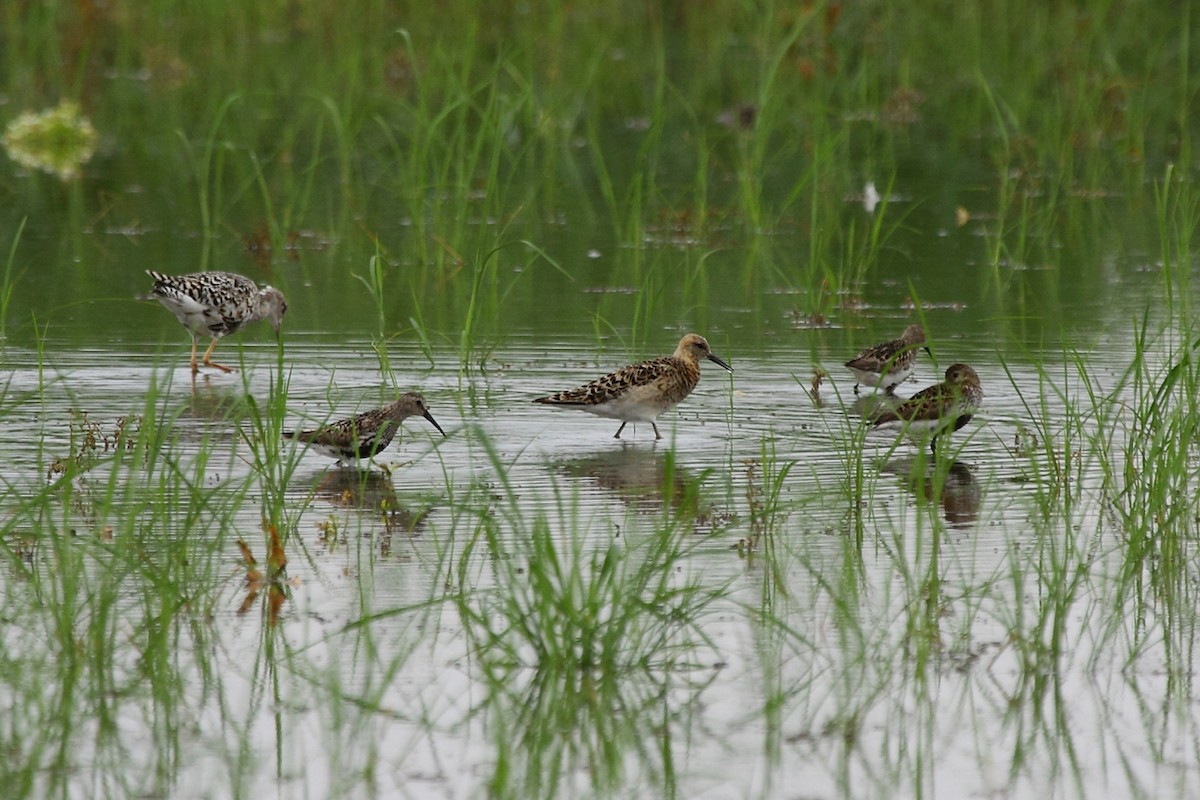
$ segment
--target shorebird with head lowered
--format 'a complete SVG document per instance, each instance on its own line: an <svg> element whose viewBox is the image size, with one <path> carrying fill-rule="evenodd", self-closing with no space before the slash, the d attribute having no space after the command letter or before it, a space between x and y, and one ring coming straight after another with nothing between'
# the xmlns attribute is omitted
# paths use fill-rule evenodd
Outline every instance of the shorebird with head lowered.
<svg viewBox="0 0 1200 800"><path fill-rule="evenodd" d="M936 457L936 443L939 436L959 429L966 425L982 404L983 392L978 374L968 365L956 362L946 370L944 382L924 389L894 408L875 415L872 421L874 427L890 423L901 423L913 438L922 438L932 433L930 450Z"/></svg>
<svg viewBox="0 0 1200 800"><path fill-rule="evenodd" d="M924 329L919 323L908 326L900 338L875 345L864 350L844 365L854 374L857 381L854 390L857 395L860 384L883 389L887 395L893 394L895 386L907 379L914 369L918 346L929 354Z"/></svg>
<svg viewBox="0 0 1200 800"><path fill-rule="evenodd" d="M395 436L402 421L413 416L423 416L445 437L444 432L431 414L421 394L409 391L391 404L308 431L288 431L283 434L284 438L300 441L320 453L336 459L339 464L356 459L370 459L389 445Z"/></svg>
<svg viewBox="0 0 1200 800"><path fill-rule="evenodd" d="M657 440L662 438L655 423L657 416L685 399L697 385L700 377L700 359L706 359L733 373L732 367L712 352L706 338L690 332L682 338L673 354L626 366L577 388L534 399L535 403L579 409L600 416L623 421L613 438L618 439L628 422L650 422Z"/></svg>
<svg viewBox="0 0 1200 800"><path fill-rule="evenodd" d="M268 286L261 289L249 278L228 272L203 272L174 276L146 270L155 283L146 299L155 299L174 314L180 323L192 333L193 345L190 364L193 376L198 373L197 352L199 336L210 335L212 340L203 357L203 365L229 373L231 368L212 361L212 353L221 338L236 331L246 324L264 319L269 319L277 335L287 306L283 295L278 289Z"/></svg>

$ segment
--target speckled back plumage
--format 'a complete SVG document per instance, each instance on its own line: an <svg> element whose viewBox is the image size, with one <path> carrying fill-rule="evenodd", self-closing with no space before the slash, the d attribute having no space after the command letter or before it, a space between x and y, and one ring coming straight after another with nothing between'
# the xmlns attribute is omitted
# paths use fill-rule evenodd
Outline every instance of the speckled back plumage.
<svg viewBox="0 0 1200 800"><path fill-rule="evenodd" d="M700 376L699 360L704 357L732 372L732 368L712 352L706 339L692 332L682 338L673 354L626 366L579 387L534 399L535 403L578 408L591 413L628 422L649 422L653 425L657 416L686 398L698 384ZM623 424L615 436L620 437ZM661 438L655 426L655 436Z"/></svg>
<svg viewBox="0 0 1200 800"><path fill-rule="evenodd" d="M219 338L234 332L245 324L268 318L277 330L287 307L282 293L270 286L261 289L251 280L243 276L226 272L204 272L173 276L147 270L147 274L156 281L149 295L174 313L179 322L195 334L204 334Z"/></svg>
<svg viewBox="0 0 1200 800"><path fill-rule="evenodd" d="M967 424L983 402L983 393L979 377L972 367L957 362L947 369L944 382L924 389L902 403L894 409L880 413L873 421L874 426L895 422L924 423L926 428L945 430L957 430Z"/></svg>
<svg viewBox="0 0 1200 800"><path fill-rule="evenodd" d="M424 399L419 393L411 392L405 394L389 405L361 413L354 417L338 421L316 429L298 432L285 432L283 437L304 442L320 452L339 460L364 459L370 458L387 447L393 440L402 421L412 416L424 416L440 433L444 432L428 410Z"/></svg>
<svg viewBox="0 0 1200 800"><path fill-rule="evenodd" d="M688 396L698 383L701 374L697 362L678 358L672 355L652 359L624 367L581 386L537 399L539 403L557 405L597 405L613 401L624 395L641 390L647 390L647 401L654 399L663 410L677 404Z"/></svg>
<svg viewBox="0 0 1200 800"><path fill-rule="evenodd" d="M908 326L900 338L875 345L864 350L844 364L862 384L882 387L890 394L894 386L902 382L910 375L915 365L918 348L925 344L926 339L923 327L917 323Z"/></svg>

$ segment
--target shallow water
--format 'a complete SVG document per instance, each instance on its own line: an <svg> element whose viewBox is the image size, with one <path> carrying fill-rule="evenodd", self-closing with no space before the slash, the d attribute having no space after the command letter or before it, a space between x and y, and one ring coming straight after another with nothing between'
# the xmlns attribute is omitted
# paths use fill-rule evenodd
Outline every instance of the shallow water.
<svg viewBox="0 0 1200 800"><path fill-rule="evenodd" d="M1066 529L1046 513L1047 490L1036 478L1040 457L1021 450L1029 403L1045 398L1050 429L1069 423L1052 394L1075 383L1040 387L1037 369L1012 360L1002 365L985 339L966 332L934 351L974 365L985 384L986 410L953 438L953 463L932 507L926 460L917 447L887 431L862 432L849 376L833 373L815 402L806 392L812 367L789 346L732 351L733 335L713 337L736 373L706 367L697 392L660 420L661 442L646 425L629 426L619 442L614 421L536 406L530 398L582 382L626 360L582 339L498 349L486 371L460 372L453 352L434 351L435 368L409 372L398 365L428 365L420 349L397 343L388 350L402 390L420 388L447 437L420 419L408 419L397 442L378 459L393 471L343 469L287 443L288 588L274 645L264 638L265 612L241 612L246 595L236 551L227 537L214 626L217 684L197 674L183 696L193 734L177 743L173 782L181 797L230 768L228 725L242 730L251 762L220 779L256 792L474 796L493 775L498 727L534 724L508 705L543 689L529 668L505 700L480 675L450 591L488 592L498 578L484 549L467 554L472 515L462 503L470 486L509 487L522 517L547 516L554 537L595 550L617 540L633 551L667 522L687 528L679 576L723 591L699 622L707 641L687 671L665 674L673 689L630 718L619 747L623 786L636 793L661 790L662 759L629 746L666 718L677 790L685 796L788 796L802 785L806 796L1022 795L1051 784L1062 797L1132 790L1180 798L1200 790L1194 726L1168 709L1179 656L1161 639L1153 610L1115 651L1108 628L1120 564L1120 537L1107 523L1098 493L1103 464L1083 462L1081 499ZM260 551L263 501L248 442L247 394L262 404L272 388L276 346L248 338L223 344L246 371L190 379L183 345L160 354L46 347L41 378L35 353L10 350L9 417L40 438L36 450L11 437L0 448L0 473L13 498L44 487L52 463L73 447L70 408L85 412L103 430L152 404L167 421L178 469L214 495L249 491L241 502L199 511L163 537L212 537L229 525ZM340 418L389 399L369 342L311 343L286 343L287 428ZM1047 553L1086 553L1092 568L1056 618L1068 648L1037 678L1012 642L1039 601L1029 577L1046 566ZM926 591L936 575L939 610L929 673L914 663L914 601ZM1088 369L1099 383L1117 380L1129 356L1114 343L1091 352ZM787 466L768 524L759 521L769 477ZM903 396L934 382L938 370L924 355ZM593 792L589 771L575 764L563 779L573 794ZM152 741L152 725L130 718L124 736ZM857 503L847 487L861 455L865 492ZM88 514L69 510L79 536L88 537ZM756 610L768 608L782 627L764 626ZM642 703L635 687L621 703ZM501 524L501 537L526 534Z"/></svg>

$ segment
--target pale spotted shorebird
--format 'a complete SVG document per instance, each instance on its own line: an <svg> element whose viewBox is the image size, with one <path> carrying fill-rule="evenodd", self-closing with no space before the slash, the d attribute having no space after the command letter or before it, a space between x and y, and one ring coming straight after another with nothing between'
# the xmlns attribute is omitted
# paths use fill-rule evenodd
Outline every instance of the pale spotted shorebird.
<svg viewBox="0 0 1200 800"><path fill-rule="evenodd" d="M946 370L944 382L924 389L894 408L876 414L872 420L874 427L890 423L901 423L912 437L922 438L932 432L931 451L936 457L936 443L939 436L960 429L968 423L982 404L983 392L979 377L972 367L957 362Z"/></svg>
<svg viewBox="0 0 1200 800"><path fill-rule="evenodd" d="M627 366L577 388L534 399L535 403L576 408L600 416L623 421L613 438L618 439L628 422L650 422L657 440L662 438L655 424L656 417L685 399L697 385L700 377L699 361L702 357L733 373L732 367L712 352L708 343L702 336L690 332L681 339L674 354Z"/></svg>
<svg viewBox="0 0 1200 800"><path fill-rule="evenodd" d="M202 334L213 338L203 357L202 364L229 373L231 368L212 361L212 353L221 338L238 330L245 324L265 319L269 320L277 334L287 306L284 296L279 290L269 286L260 289L252 280L240 275L224 272L204 272L173 276L147 270L147 274L156 282L146 299L156 299L165 307L192 333L193 345L190 365L193 376L199 372L197 357L198 341Z"/></svg>
<svg viewBox="0 0 1200 800"><path fill-rule="evenodd" d="M301 442L322 454L337 459L338 464L356 459L370 459L389 445L395 436L402 421L413 416L423 416L445 437L445 432L432 416L423 397L418 393L410 392L401 396L391 404L311 430L298 432L292 431L284 432L283 437Z"/></svg>
<svg viewBox="0 0 1200 800"><path fill-rule="evenodd" d="M900 338L867 348L845 364L848 370L853 373L857 381L854 390L857 395L860 384L883 389L889 395L894 393L894 387L907 379L914 369L918 346L929 354L929 348L924 346L926 339L923 327L919 324L913 324L908 326Z"/></svg>

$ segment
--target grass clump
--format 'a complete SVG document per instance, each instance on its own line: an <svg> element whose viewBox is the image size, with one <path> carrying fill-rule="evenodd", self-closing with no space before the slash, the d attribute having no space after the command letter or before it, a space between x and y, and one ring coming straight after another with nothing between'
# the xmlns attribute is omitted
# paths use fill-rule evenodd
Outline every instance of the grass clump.
<svg viewBox="0 0 1200 800"><path fill-rule="evenodd" d="M702 625L714 602L725 596L722 587L711 587L686 571L691 525L681 524L667 501L659 524L636 541L625 541L606 530L595 536L577 503L562 494L552 516L520 507L512 487L506 487L501 510L483 514L474 539L460 557L460 584L469 585L467 574L482 562L491 565L493 586L464 592L457 599L472 653L482 672L498 761L489 785L496 796L554 796L587 783L608 792L621 786L634 762L659 786L670 785L672 739L668 730L680 704L688 704L711 674L707 669L717 660L715 647Z"/></svg>

